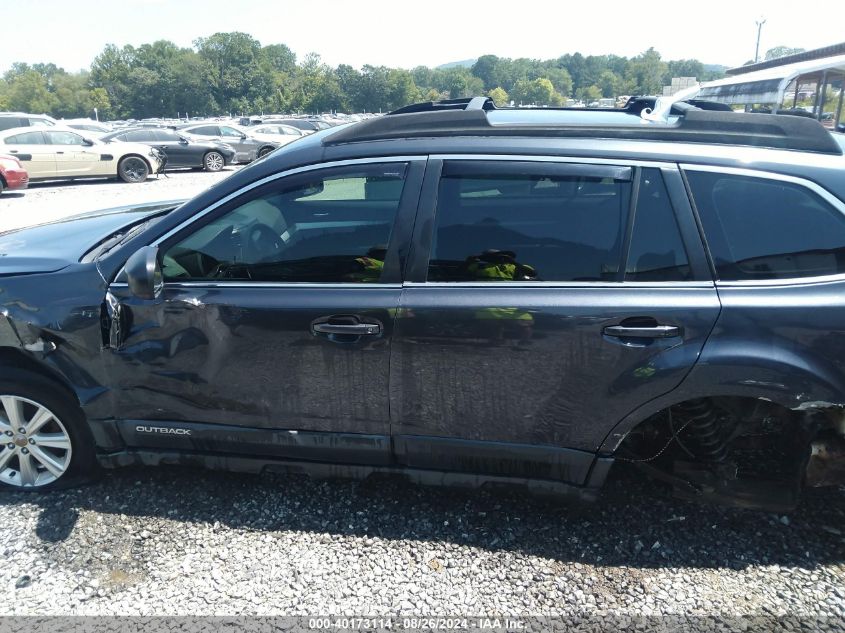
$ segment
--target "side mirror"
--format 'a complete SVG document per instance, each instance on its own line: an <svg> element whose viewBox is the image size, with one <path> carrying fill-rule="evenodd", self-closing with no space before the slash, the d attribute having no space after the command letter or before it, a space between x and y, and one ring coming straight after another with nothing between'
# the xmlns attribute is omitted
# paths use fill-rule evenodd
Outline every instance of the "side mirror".
<svg viewBox="0 0 845 633"><path fill-rule="evenodd" d="M154 246L145 246L134 253L127 261L124 267L129 288L133 295L141 299L150 300L157 298L163 287L163 279L161 266L158 260L158 248Z"/></svg>
<svg viewBox="0 0 845 633"><path fill-rule="evenodd" d="M90 139L86 138L83 138L82 142L83 146L85 146L89 147L94 145L94 142Z"/></svg>
<svg viewBox="0 0 845 633"><path fill-rule="evenodd" d="M179 143L183 145L188 145L189 143L188 139L187 139L184 137L180 137L179 139Z"/></svg>
<svg viewBox="0 0 845 633"><path fill-rule="evenodd" d="M249 137L245 134L242 134L240 138L242 139L240 140L245 140Z"/></svg>

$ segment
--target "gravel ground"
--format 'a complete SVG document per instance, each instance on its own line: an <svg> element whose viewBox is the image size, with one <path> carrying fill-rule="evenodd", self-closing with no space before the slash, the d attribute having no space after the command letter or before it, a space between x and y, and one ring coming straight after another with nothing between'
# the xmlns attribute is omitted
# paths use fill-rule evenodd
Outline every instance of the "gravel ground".
<svg viewBox="0 0 845 633"><path fill-rule="evenodd" d="M230 175L240 167L225 167L221 172L213 173L181 170L170 172L165 176L152 177L142 184L129 184L111 180L100 179L74 182L51 182L31 184L27 190L4 192L0 197L0 231L52 221L82 212L137 203L152 202L186 198L190 198Z"/></svg>
<svg viewBox="0 0 845 633"><path fill-rule="evenodd" d="M693 614L731 616L845 616L845 490L811 491L800 508L788 517L672 501L653 485L629 474L616 475L599 504L548 502L511 493L466 492L413 486L396 479L380 478L359 483L267 475L259 477L171 467L109 471L101 481L85 488L49 494L0 493L4 518L0 532L0 585L6 599L0 602L0 613L20 615L79 614L165 615L467 614L536 615L610 614L629 615Z"/></svg>

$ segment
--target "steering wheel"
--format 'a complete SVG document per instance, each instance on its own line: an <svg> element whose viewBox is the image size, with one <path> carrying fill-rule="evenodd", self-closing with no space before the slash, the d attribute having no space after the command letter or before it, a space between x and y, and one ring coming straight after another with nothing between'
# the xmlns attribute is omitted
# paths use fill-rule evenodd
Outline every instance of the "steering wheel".
<svg viewBox="0 0 845 633"><path fill-rule="evenodd" d="M266 261L270 261L282 251L283 243L279 235L267 225L262 223L258 223L247 229L245 238L244 247L245 261L251 263L260 263Z"/></svg>

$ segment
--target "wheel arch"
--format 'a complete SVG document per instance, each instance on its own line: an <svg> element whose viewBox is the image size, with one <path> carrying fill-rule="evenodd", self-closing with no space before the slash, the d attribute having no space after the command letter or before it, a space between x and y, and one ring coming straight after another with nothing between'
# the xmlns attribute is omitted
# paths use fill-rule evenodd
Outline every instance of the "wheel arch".
<svg viewBox="0 0 845 633"><path fill-rule="evenodd" d="M658 413L675 405L702 398L739 397L767 401L792 411L809 412L841 409L845 408L845 379L827 362L810 354L800 354L793 350L744 341L724 340L719 342L711 341L702 353L702 357L679 386L666 394L645 403L632 411L616 424L603 441L598 453L606 455L614 453L632 430Z"/></svg>
<svg viewBox="0 0 845 633"><path fill-rule="evenodd" d="M7 374L11 377L19 377L21 370L37 375L59 386L63 391L73 402L76 406L81 408L81 402L79 396L65 377L49 366L39 361L23 350L14 347L2 346L0 350L0 377Z"/></svg>

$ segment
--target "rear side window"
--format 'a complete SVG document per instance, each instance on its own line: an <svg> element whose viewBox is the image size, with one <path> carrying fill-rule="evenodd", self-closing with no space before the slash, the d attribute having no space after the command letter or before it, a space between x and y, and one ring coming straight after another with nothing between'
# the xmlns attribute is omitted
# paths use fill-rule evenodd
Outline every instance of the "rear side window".
<svg viewBox="0 0 845 633"><path fill-rule="evenodd" d="M140 142L142 143L151 142L153 132L150 130L136 130L125 133L122 140L129 142Z"/></svg>
<svg viewBox="0 0 845 633"><path fill-rule="evenodd" d="M45 144L42 132L38 131L36 132L31 132L23 133L8 137L4 140L6 144L20 144L24 145L41 144Z"/></svg>
<svg viewBox="0 0 845 633"><path fill-rule="evenodd" d="M646 168L641 173L630 248L625 277L626 281L688 281L693 279L687 255L669 196L660 169Z"/></svg>
<svg viewBox="0 0 845 633"><path fill-rule="evenodd" d="M431 259L427 277L429 281L469 281L492 282L524 281L620 281L621 247L625 233L631 194L630 169L581 165L544 165L536 163L456 163L445 164L439 190Z"/></svg>
<svg viewBox="0 0 845 633"><path fill-rule="evenodd" d="M787 279L831 275L845 273L845 215L817 194L801 185L769 179L716 173L688 171L687 176L719 278L726 281L745 280Z"/></svg>
<svg viewBox="0 0 845 633"><path fill-rule="evenodd" d="M210 136L219 136L219 131L217 126L199 126L201 127L191 128L184 131L194 134Z"/></svg>

